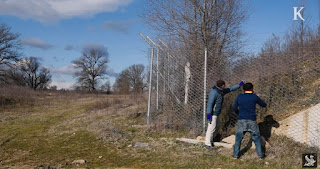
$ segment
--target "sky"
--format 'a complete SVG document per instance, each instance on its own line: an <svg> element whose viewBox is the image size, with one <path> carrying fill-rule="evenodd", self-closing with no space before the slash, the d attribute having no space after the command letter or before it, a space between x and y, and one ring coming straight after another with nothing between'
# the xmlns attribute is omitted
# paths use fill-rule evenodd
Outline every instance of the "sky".
<svg viewBox="0 0 320 169"><path fill-rule="evenodd" d="M320 4L320 0L248 0L249 12L249 17L247 22L244 28L247 35L248 40L247 45L250 52L257 53L261 48L262 44L274 34L277 36L283 37L287 31L291 29L293 25L301 21L298 17L298 21L294 21L294 11L293 7L298 7L298 11L303 6L304 17L305 23L310 24L311 28L316 28L319 24L319 19L320 11L319 13Z"/></svg>
<svg viewBox="0 0 320 169"><path fill-rule="evenodd" d="M0 23L3 23L11 27L12 32L19 33L21 41L23 57L27 57L32 56L40 58L43 66L49 68L52 75L52 81L51 85L56 85L59 89L63 88L70 89L76 81L73 75L75 71L72 65L72 61L81 57L81 53L83 48L97 47L106 49L109 55L108 72L108 78L112 84L120 72L126 68L134 64L142 64L148 67L148 44L139 36L139 32L156 39L155 32L141 19L141 7L144 6L143 0L36 0L0 0ZM246 33L246 51L258 52L264 42L274 34L281 36L297 21L293 21L293 7L300 7L301 0L244 0L248 5L249 17L243 28ZM319 24L319 4L318 0L304 0L304 19L308 21L314 27Z"/></svg>

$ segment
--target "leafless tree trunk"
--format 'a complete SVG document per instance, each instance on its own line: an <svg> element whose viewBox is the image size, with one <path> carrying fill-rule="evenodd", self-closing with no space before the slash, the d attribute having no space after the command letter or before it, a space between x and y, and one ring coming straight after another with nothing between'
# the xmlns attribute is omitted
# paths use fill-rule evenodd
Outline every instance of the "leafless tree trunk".
<svg viewBox="0 0 320 169"><path fill-rule="evenodd" d="M91 48L93 49L84 49L80 58L73 61L74 67L80 71L76 72L74 76L77 78L78 82L81 86L82 87L90 91L96 91L97 86L100 79L103 78L106 74L107 65L108 61L108 55L107 51L103 51L102 49L95 49Z"/></svg>

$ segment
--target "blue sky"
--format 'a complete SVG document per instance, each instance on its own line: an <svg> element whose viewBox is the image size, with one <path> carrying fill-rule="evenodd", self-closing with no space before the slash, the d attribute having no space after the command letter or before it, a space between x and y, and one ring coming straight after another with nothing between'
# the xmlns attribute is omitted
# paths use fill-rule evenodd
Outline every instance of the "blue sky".
<svg viewBox="0 0 320 169"><path fill-rule="evenodd" d="M301 7L304 3L304 19L311 27L316 28L319 23L319 12L320 4L319 0L248 0L249 8L249 18L244 28L247 33L247 38L249 39L248 44L249 51L256 53L260 50L261 46L267 39L271 37L273 33L278 36L284 36L287 31L295 24L300 21L293 21L294 14L293 7Z"/></svg>
<svg viewBox="0 0 320 169"><path fill-rule="evenodd" d="M129 66L133 64L141 64L148 65L148 60L147 56L148 46L139 35L139 31L154 38L153 31L145 24L139 16L141 13L141 6L144 5L142 0L32 0L0 0L0 22L6 24L11 27L13 32L20 33L23 46L22 52L25 57L33 56L41 58L43 66L48 67L51 71L53 76L52 83L60 88L70 88L76 80L71 76L74 71L72 67L71 61L81 56L81 51L85 47L95 46L107 48L109 55L109 61L108 65L109 79L113 83L116 75ZM247 34L247 50L254 52L259 51L264 41L271 37L272 33L282 36L293 24L293 7L299 6L300 1L296 0L247 0L249 7L249 20L245 23L244 30ZM310 20L313 26L317 26L319 22L319 5L318 0L304 0L305 4L305 19Z"/></svg>

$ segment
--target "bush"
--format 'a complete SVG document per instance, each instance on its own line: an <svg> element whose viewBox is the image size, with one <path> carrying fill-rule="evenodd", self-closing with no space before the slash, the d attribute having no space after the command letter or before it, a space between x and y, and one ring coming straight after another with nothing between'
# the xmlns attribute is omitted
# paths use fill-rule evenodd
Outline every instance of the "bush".
<svg viewBox="0 0 320 169"><path fill-rule="evenodd" d="M29 88L13 85L0 84L0 106L10 105L20 103L25 103L34 101L36 96L36 92Z"/></svg>

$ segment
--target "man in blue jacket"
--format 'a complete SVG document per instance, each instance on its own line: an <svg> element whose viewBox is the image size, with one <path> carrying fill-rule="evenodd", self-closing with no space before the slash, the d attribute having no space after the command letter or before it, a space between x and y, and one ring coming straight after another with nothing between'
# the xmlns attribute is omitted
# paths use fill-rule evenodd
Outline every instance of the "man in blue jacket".
<svg viewBox="0 0 320 169"><path fill-rule="evenodd" d="M216 86L214 86L211 90L209 94L209 99L207 105L207 112L208 126L206 134L205 143L206 148L211 149L215 149L213 144L213 140L217 133L220 124L218 120L218 117L221 111L223 100L223 96L228 93L232 91L234 91L238 89L243 85L243 81L241 81L239 85L235 85L229 88L225 88L225 83L223 80L219 80L216 82Z"/></svg>
<svg viewBox="0 0 320 169"><path fill-rule="evenodd" d="M264 158L266 156L265 155L262 150L262 147L260 135L259 128L256 122L256 114L255 110L256 108L256 104L260 105L262 107L266 107L266 103L255 94L253 92L253 87L252 83L247 83L243 85L243 87L244 93L238 95L233 106L234 111L238 112L238 126L237 126L235 142L234 148L233 157L237 159L240 157L240 148L243 137L245 133L246 132L250 132L252 140L254 141L256 147L256 151L260 159Z"/></svg>

